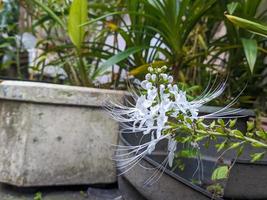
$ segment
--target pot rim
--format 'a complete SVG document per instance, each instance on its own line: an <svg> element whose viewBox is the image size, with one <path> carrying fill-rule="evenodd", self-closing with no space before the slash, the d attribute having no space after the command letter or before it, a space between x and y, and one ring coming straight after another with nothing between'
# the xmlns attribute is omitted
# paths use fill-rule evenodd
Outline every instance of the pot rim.
<svg viewBox="0 0 267 200"><path fill-rule="evenodd" d="M4 100L19 101L35 103L50 104L56 104L77 106L102 107L107 100L117 101L122 102L124 96L127 95L127 91L117 90L102 89L96 88L91 88L75 86L62 85L58 84L37 82L25 81L19 81L5 80L0 83L0 99Z"/></svg>
<svg viewBox="0 0 267 200"><path fill-rule="evenodd" d="M200 106L199 112L204 113L210 113L215 112L223 108L224 107L218 106L202 106L201 108ZM245 117L255 117L256 115L253 109L245 109L241 108L241 110L236 114L232 114L232 116L239 115L241 115ZM232 111L236 109L234 108L229 108L224 111ZM219 118L221 117L217 117L215 119ZM241 118L243 117L238 117Z"/></svg>

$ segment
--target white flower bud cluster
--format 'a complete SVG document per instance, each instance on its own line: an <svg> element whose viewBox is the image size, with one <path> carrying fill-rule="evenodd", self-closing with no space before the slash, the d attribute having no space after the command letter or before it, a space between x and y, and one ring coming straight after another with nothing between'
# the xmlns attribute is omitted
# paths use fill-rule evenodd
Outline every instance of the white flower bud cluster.
<svg viewBox="0 0 267 200"><path fill-rule="evenodd" d="M168 127L167 121L171 117L176 117L182 113L185 117L192 118L197 117L198 113L198 109L194 107L191 103L187 101L186 93L180 90L176 84L173 84L173 77L164 73L167 69L165 66L161 68L155 68L149 67L148 71L151 72L145 75L145 80L141 82L141 86L145 93L137 98L135 109L136 107L136 112L131 116L134 121L134 130L143 131L143 134L147 134L152 133L153 141L158 141L163 135L162 131ZM169 165L171 165L174 154L175 148L169 148ZM148 152L152 152L150 148L154 149L155 148L154 144L148 147ZM174 145L175 141L170 137L169 140L171 141L168 143Z"/></svg>
<svg viewBox="0 0 267 200"><path fill-rule="evenodd" d="M131 149L131 152L135 155L134 158L124 159L122 166L129 166L134 161L140 159L140 156L144 156L153 152L157 143L161 140L165 138L169 139L168 146L168 162L170 166L172 165L177 144L170 133L168 131L171 127L170 122L169 124L170 119L175 119L179 120L181 114L185 120L184 123L190 123L186 120L192 121L195 119L199 118L199 107L219 96L224 91L225 83L217 87L215 91L209 92L192 101L187 101L186 92L179 89L177 84L173 84L173 77L166 74L167 66L162 67L158 68L149 67L148 70L149 73L145 75L145 80L140 83L141 89L141 94L136 96L136 102L133 107L129 107L120 105L115 105L119 108L117 110L112 109L112 115L116 120L125 124L125 127L133 132L141 132L144 134L150 134L151 137L150 142L135 147L135 149ZM218 115L218 111L204 116L207 118ZM190 143L195 148L199 148L197 143ZM142 153L138 154L141 147L143 149Z"/></svg>

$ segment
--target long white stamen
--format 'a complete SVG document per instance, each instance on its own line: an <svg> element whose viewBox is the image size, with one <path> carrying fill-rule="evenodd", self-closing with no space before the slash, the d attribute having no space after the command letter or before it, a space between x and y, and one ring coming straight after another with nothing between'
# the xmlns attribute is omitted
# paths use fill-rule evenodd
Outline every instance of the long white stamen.
<svg viewBox="0 0 267 200"><path fill-rule="evenodd" d="M199 115L199 108L209 102L220 96L225 90L227 78L222 82L218 83L216 75L215 81L212 83L210 78L207 86L201 94L192 101L188 101L187 97L185 92L179 89L177 85L172 83L173 78L165 74L147 74L146 80L142 81L139 88L135 88L131 85L129 86L130 98L125 101L125 105L119 102L113 101L108 101L105 105L105 109L110 113L111 117L121 123L120 131L124 134L131 134L138 133L142 135L138 145L134 146L114 145L114 147L117 147L116 154L113 159L117 162L117 167L121 172L120 174L126 173L135 166L147 155L152 153L155 149L158 142L164 139L168 139L168 151L165 159L152 175L147 180L144 185L146 185L156 182L160 177L164 171L167 165L171 166L174 158L174 154L176 150L176 142L172 137L170 129L175 130L169 125L167 125L171 118L176 118L182 114L186 118L193 120L196 120L200 118L211 119L216 117L225 118L229 118L241 116L241 109L229 109L232 105L236 103L238 97L240 96L244 89L240 93L237 97L232 100L228 105L212 113L203 115ZM203 163L198 155L198 160L197 168L193 175L194 176L200 169L199 178L203 178ZM142 142L145 135L148 137L149 141ZM164 80L163 82L157 83L158 79ZM204 126L209 126L204 124Z"/></svg>

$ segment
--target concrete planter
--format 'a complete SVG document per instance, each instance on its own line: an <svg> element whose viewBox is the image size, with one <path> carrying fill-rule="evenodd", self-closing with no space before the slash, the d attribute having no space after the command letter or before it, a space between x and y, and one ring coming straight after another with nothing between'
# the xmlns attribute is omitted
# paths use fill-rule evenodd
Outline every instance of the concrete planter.
<svg viewBox="0 0 267 200"><path fill-rule="evenodd" d="M140 199L155 200L172 200L176 199L191 200L208 200L212 199L217 200L223 200L220 198L214 196L202 187L198 185L192 184L191 180L196 169L197 165L197 161L193 159L185 159L186 167L184 171L167 169L163 172L158 172L158 179L151 185L144 185L147 179L148 179L155 173L154 169L160 165L163 161L165 159L164 150L161 149L162 145L159 142L159 146L157 145L156 151L149 156L144 157L140 162L140 164L136 164L133 168L119 178L119 188L124 198L130 200ZM138 144L142 136L141 134L121 134L120 138L122 143L125 145L134 145ZM204 172L204 178L211 178L211 171L205 168L211 169L210 168L214 167L214 163L209 161L203 160ZM147 138L142 138L145 140Z"/></svg>
<svg viewBox="0 0 267 200"><path fill-rule="evenodd" d="M229 178L226 185L225 192L225 197L227 197L231 199L249 199L253 200L260 199L267 199L267 192L266 188L267 182L267 163L266 158L265 160L254 163L252 163L248 160L237 160L230 172Z"/></svg>
<svg viewBox="0 0 267 200"><path fill-rule="evenodd" d="M111 158L115 152L110 148L110 144L116 144L118 139L118 124L102 109L102 103L109 98L121 101L124 95L123 91L116 91L67 86L51 84L30 82L10 81L2 81L0 86L0 182L6 183L18 186L40 186L63 185L104 183L111 183L116 181L116 168Z"/></svg>
<svg viewBox="0 0 267 200"><path fill-rule="evenodd" d="M235 128L241 131L242 132L246 132L247 128L247 122L251 117L255 117L255 114L253 110L248 109L244 109L237 114L245 117L238 118L236 123ZM217 152L217 148L216 150L214 141L210 142L209 148L204 148L205 141L204 141L199 144L203 146L200 151L202 155L210 158L216 161L217 159L221 154L221 152ZM256 150L249 145L245 147L243 154L238 158L247 160L250 159L250 153L255 152L257 152L257 148ZM200 109L201 113L208 114L212 112L216 112L218 110L222 107L204 106ZM229 150L224 154L223 158L227 160L231 160L235 158L237 154L236 150ZM219 143L224 141L224 138L218 138L217 142L215 143ZM224 120L226 124L231 118L226 116ZM231 108L227 110L231 111ZM235 116L236 115L232 115L231 117ZM214 120L218 120L216 119L211 119ZM209 122L209 120L206 121Z"/></svg>
<svg viewBox="0 0 267 200"><path fill-rule="evenodd" d="M251 158L251 154L262 151L249 145L247 145L244 150L242 155L237 159L233 167L230 172L229 178L226 185L225 189L224 196L228 198L241 199L267 199L267 193L266 189L267 181L267 155L261 161L254 163L250 162ZM247 120L251 117L255 117L254 111L249 110L243 110L240 114L247 117L237 119L237 123L236 128L242 131L246 131L246 124ZM216 162L218 157L220 156L221 152L217 152L213 144L211 144L209 148L202 148L201 152L205 159L210 159ZM229 150L223 157L226 162L230 162L236 158L237 154L236 150ZM211 111L209 107L202 109L202 113L203 112L209 113ZM215 107L214 109L219 109Z"/></svg>
<svg viewBox="0 0 267 200"><path fill-rule="evenodd" d="M207 199L211 198L211 194L205 190L205 181L209 186L212 172L215 169L218 156L220 155L213 146L215 144L211 144L209 149L201 148L204 178L203 181L203 185L194 185L191 183L192 175L196 169L196 160L192 159L185 159L186 166L185 171L182 172L178 170L173 171L169 169L166 169L159 179L154 184L149 187L144 186L145 181L155 172L151 168L158 167L160 163L164 160L167 150L167 141L162 141L157 144L156 149L151 156L147 156L140 161L141 165L137 165L119 178L119 186L123 195L128 198L128 196L142 196L148 200L175 199L189 199L187 200ZM224 193L224 198L235 199L267 199L267 193L266 189L267 181L267 160L265 157L261 162L250 163L250 154L258 151L250 147L246 147L243 154L235 163L230 172L229 179L223 183L225 188ZM142 137L142 143L149 141L149 136L144 136L140 133L132 134L125 134L121 133L121 141L126 145L139 145ZM234 158L235 160L236 152L234 151L229 151L226 155L224 162L229 165ZM246 118L240 118L237 122L237 128L241 130L246 128ZM244 115L250 116L254 114L250 111L245 111ZM182 149L183 145L178 145L176 149ZM133 200L130 197L129 200Z"/></svg>

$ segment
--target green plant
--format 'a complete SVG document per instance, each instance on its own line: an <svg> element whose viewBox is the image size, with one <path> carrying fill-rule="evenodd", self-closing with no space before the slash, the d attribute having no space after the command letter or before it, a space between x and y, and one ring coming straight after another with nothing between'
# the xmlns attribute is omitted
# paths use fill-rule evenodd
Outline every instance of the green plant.
<svg viewBox="0 0 267 200"><path fill-rule="evenodd" d="M121 12L113 12L114 15L122 14L127 16L128 21L121 17L120 23L116 25L115 31L121 36L126 44L125 49L126 50L119 55L115 55L111 58L113 62L112 64L118 64L124 67L133 75L139 76L144 74L147 70L148 66L161 66L168 63L172 68L168 69L175 75L175 79L183 81L185 76L181 71L188 68L193 68L194 73L196 74L196 68L198 64L203 65L206 54L197 54L201 50L206 51L206 47L203 41L203 37L205 25L203 23L205 13L213 7L216 1L212 0L206 1L205 5L202 0L192 1L178 1L174 0L162 1L158 0L152 1L144 1L140 0L130 1L125 0L124 3L124 10ZM195 55L193 63L192 61L191 55ZM105 18L99 18L99 20L105 20ZM125 55L122 60L122 55Z"/></svg>
<svg viewBox="0 0 267 200"><path fill-rule="evenodd" d="M266 38L262 40L263 44L266 39L267 35L267 26L263 22L265 19L265 10L263 10L263 12L259 14L260 18L259 19L253 18L252 19L247 16L237 17L239 16L230 15L234 13L233 12L229 14L226 13L225 15L228 20L238 27L245 30L242 31L247 31L251 32L251 35L256 35L254 34L261 36L258 38ZM266 106L263 102L267 101L265 97L267 93L266 86L266 64L261 63L262 66L257 66L257 68L261 68L260 69L256 75L257 79L251 79L257 84L253 84L253 90L259 93L256 100L254 104L263 111L266 110ZM247 60L250 67L251 73L253 73L255 62L258 55L256 50L266 53L265 46L262 46L255 41L256 40L251 40L243 39L244 52L250 56L247 56ZM254 89L259 88L258 91ZM240 16L239 12L237 14ZM258 20L260 19L261 21Z"/></svg>
<svg viewBox="0 0 267 200"><path fill-rule="evenodd" d="M266 54L265 47L266 49L265 39L254 34L234 26L227 18L223 17L222 13L229 12L248 18L255 18L258 20L265 20L266 9L261 5L265 2L260 0L254 1L245 1L220 1L215 12L221 14L213 18L208 18L210 19L206 22L214 27L209 29L215 31L215 33L209 33L208 38L214 38L213 36L217 32L223 28L225 29L225 33L216 37L216 40L210 40L208 46L212 46L216 48L213 61L220 60L221 66L214 68L214 71L222 72L229 75L229 86L222 100L226 98L230 99L234 96L237 96L242 89L245 88L245 90L239 99L239 106L252 107L256 100L263 91L264 87L260 83L262 78L262 74L266 65L264 61ZM262 7L261 11L258 10Z"/></svg>
<svg viewBox="0 0 267 200"><path fill-rule="evenodd" d="M130 72L134 77L142 78L147 71L148 66L162 66L166 64L170 65L169 72L172 71L175 80L191 86L196 84L199 86L207 84L210 74L219 74L224 77L229 76L229 86L227 91L219 103L220 104L224 103L224 98L231 99L239 94L242 89L246 87L246 83L249 82L248 86L239 101L245 106L251 106L258 94L262 91L263 87L258 84L260 75L263 70L265 65L263 61L266 54L265 47L265 43L262 38L235 28L223 15L226 10L250 17L264 18L265 9L258 16L257 11L263 1L259 0L255 1L206 1L205 5L202 1L177 1L173 0L159 1L144 1L140 0L130 1L124 0L122 12L117 10L108 14L95 19L83 25L90 24L96 21L105 21L107 16L117 16L121 19L116 23L112 23L113 31L123 38L126 45L122 51L108 59L103 66L102 71L104 71L110 66L116 64Z"/></svg>
<svg viewBox="0 0 267 200"><path fill-rule="evenodd" d="M18 44L17 46L16 35L17 33L18 35L18 22L19 14L18 10L19 10L18 2L15 0L11 0L3 2L1 0L0 7L0 60L0 64L1 76L7 75L5 73L10 67L15 66L16 71L20 72L19 57L20 49Z"/></svg>
<svg viewBox="0 0 267 200"><path fill-rule="evenodd" d="M113 8L99 1L90 1L89 3L85 0L74 0L71 4L66 1L60 1L60 2L52 0L49 1L35 0L33 5L31 0L26 4L29 15L31 16L34 23L32 25L33 32L37 35L42 35L37 47L43 50L43 53L39 55L36 70L40 70L40 80L43 80L44 67L51 65L62 67L68 76L67 81L70 85L93 86L97 81L98 75L96 74L100 62L108 57L112 53L111 50L116 49L105 43L106 39L110 33L106 32L100 30L106 27L106 23L97 24L93 24L88 28L81 25L91 17L95 17ZM48 58L55 57L52 59Z"/></svg>
<svg viewBox="0 0 267 200"><path fill-rule="evenodd" d="M42 197L42 193L41 192L37 192L34 196L34 200L42 200L43 198Z"/></svg>
<svg viewBox="0 0 267 200"><path fill-rule="evenodd" d="M251 154L251 162L255 162L263 158L267 152L267 132L262 129L257 129L254 122L247 121L247 130L242 132L236 128L237 119L231 114L236 113L240 110L226 110L235 102L232 102L221 110L206 114L199 113L199 108L222 94L225 88L225 83L218 84L214 83L213 86L209 87L199 96L192 100L188 100L184 91L179 88L178 85L173 83L173 77L166 74L167 66L156 68L149 67L149 72L141 83L138 90L133 92L134 102L126 106L112 103L108 104L107 107L114 119L122 123L122 131L126 134L131 134L134 132L144 135L147 139L144 143L142 140L143 136L135 146L118 146L118 155L115 157L118 162L118 167L123 173L126 172L145 156L151 154L156 148L156 146L160 141L167 140L166 157L161 164L163 168L167 166L172 167L174 158L178 158L178 166L181 170L185 167L179 158L183 157L201 159L200 153L200 149L206 146L213 145L221 155L230 150L236 150L239 157L243 152L245 145L249 145L258 150L258 152ZM215 183L208 188L215 193L222 194L222 187L217 181L225 180L228 176L229 170L228 166L220 166L214 170L211 179ZM155 177L151 176L145 184L149 184ZM227 121L223 120L226 116L231 119ZM177 144L183 147L182 149L177 149ZM212 120L207 124L207 119ZM217 118L216 121L211 119Z"/></svg>

